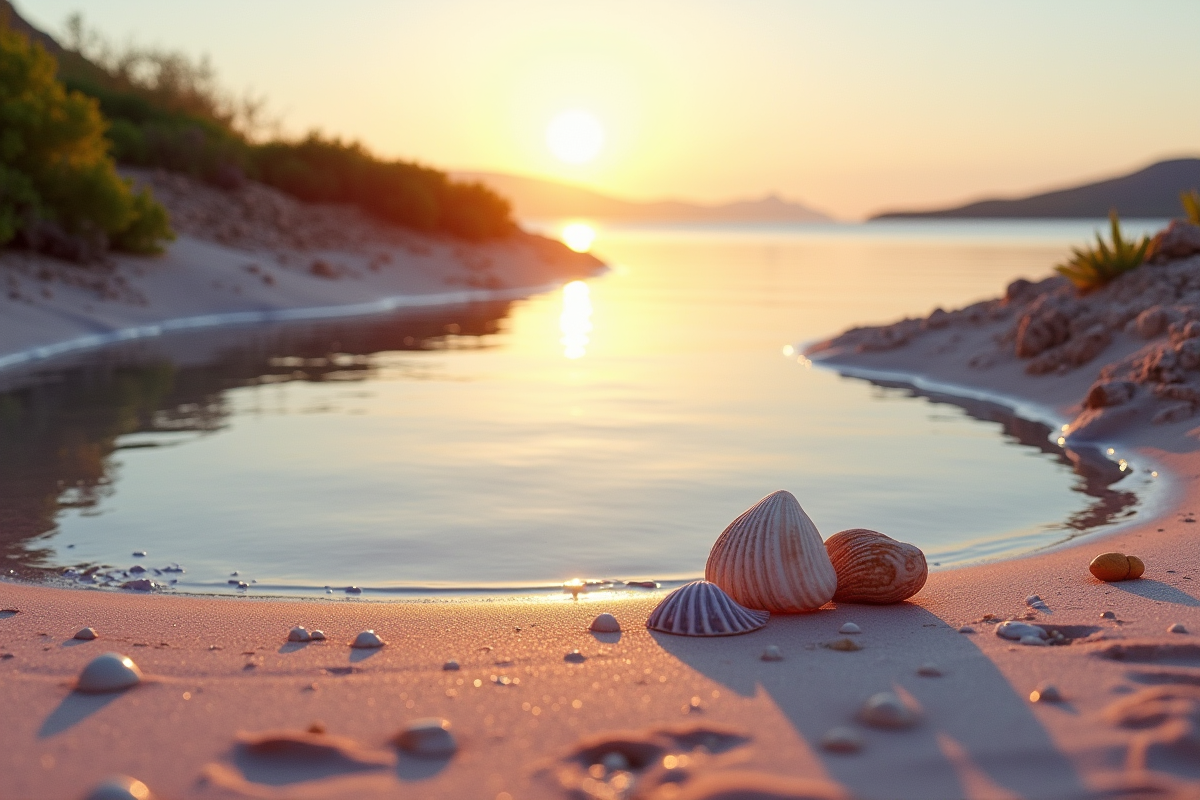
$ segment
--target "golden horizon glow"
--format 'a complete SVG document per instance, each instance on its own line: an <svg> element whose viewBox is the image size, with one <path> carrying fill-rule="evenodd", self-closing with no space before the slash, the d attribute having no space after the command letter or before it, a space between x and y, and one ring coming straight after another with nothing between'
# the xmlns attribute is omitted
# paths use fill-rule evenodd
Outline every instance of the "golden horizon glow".
<svg viewBox="0 0 1200 800"><path fill-rule="evenodd" d="M546 142L552 153L560 160L568 164L579 165L593 161L599 155L604 143L604 129L594 115L580 108L559 113L551 120L546 131Z"/></svg>
<svg viewBox="0 0 1200 800"><path fill-rule="evenodd" d="M560 234L561 241L574 251L581 253L588 252L595 238L595 231L592 226L582 222L573 222L563 227Z"/></svg>

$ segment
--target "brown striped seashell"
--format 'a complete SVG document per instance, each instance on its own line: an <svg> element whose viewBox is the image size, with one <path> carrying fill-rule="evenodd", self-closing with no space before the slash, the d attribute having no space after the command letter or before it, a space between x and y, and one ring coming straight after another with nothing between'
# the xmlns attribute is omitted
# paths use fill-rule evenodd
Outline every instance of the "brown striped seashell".
<svg viewBox="0 0 1200 800"><path fill-rule="evenodd" d="M690 636L726 636L747 633L764 627L770 618L768 612L744 608L733 600L717 586L707 581L697 580L683 586L668 594L652 612L646 623L648 628L670 634Z"/></svg>
<svg viewBox="0 0 1200 800"><path fill-rule="evenodd" d="M732 522L712 546L706 565L705 576L745 607L781 613L796 613L816 610L831 599L837 586L837 577L817 529L793 495L786 491L777 491L761 500Z"/></svg>
<svg viewBox="0 0 1200 800"><path fill-rule="evenodd" d="M881 533L865 529L852 529L835 533L824 544L837 575L837 589L833 597L836 602L883 604L900 602L916 594L925 584L928 572L925 556L919 548L913 545L897 541Z"/></svg>

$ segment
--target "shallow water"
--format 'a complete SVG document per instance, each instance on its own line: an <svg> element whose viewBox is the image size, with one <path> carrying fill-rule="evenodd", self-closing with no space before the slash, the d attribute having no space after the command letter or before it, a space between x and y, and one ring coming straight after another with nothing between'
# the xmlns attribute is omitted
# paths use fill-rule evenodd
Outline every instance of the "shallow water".
<svg viewBox="0 0 1200 800"><path fill-rule="evenodd" d="M605 276L525 300L334 323L239 328L97 351L81 367L45 367L0 398L0 547L15 575L69 567L145 565L148 577L186 591L321 594L355 584L371 597L542 587L577 578L680 580L701 575L709 546L728 522L763 495L780 488L793 491L825 536L847 527L869 527L917 544L941 567L1042 547L1136 512L1137 495L1150 480L1140 472L1109 489L1076 475L1041 427L984 406L961 407L820 370L783 355L787 344L829 336L853 324L880 322L993 296L1015 277L1038 278L1101 223L905 223L871 225L599 230L593 251L614 266ZM173 562L187 571L155 574Z"/></svg>

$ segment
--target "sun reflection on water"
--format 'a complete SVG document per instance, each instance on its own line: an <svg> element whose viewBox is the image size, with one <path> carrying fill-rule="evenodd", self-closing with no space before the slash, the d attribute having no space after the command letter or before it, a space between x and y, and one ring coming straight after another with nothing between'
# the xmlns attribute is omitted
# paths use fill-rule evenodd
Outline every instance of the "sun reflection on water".
<svg viewBox="0 0 1200 800"><path fill-rule="evenodd" d="M593 329L591 321L592 307L588 285L582 281L572 281L563 287L563 306L560 318L561 341L564 356L569 359L578 359L586 354L586 348L590 341L588 335Z"/></svg>
<svg viewBox="0 0 1200 800"><path fill-rule="evenodd" d="M562 242L575 252L588 252L595 239L595 231L590 225L580 222L567 224L562 230L560 235Z"/></svg>

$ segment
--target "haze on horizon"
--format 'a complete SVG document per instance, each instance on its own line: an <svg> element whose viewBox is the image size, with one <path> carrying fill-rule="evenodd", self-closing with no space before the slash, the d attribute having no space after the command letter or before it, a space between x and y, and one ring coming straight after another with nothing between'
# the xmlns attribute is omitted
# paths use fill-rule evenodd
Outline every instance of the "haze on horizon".
<svg viewBox="0 0 1200 800"><path fill-rule="evenodd" d="M1148 3L1084 2L983 4L930 0L907 2L797 2L793 0L563 4L549 0L405 2L362 0L336 5L305 0L155 2L138 0L22 0L17 10L45 30L61 36L67 15L76 11L112 41L158 46L210 57L223 87L260 94L291 135L314 129L363 141L380 155L412 159L446 169L505 172L571 182L630 199L678 198L712 202L777 193L847 219L882 210L951 204L987 196L1020 194L1118 174L1162 158L1200 153L1200 104L1194 103L1193 33L1200 28L1200 4L1179 0ZM545 142L548 124L572 109L588 111L603 127L603 146L595 158L579 164L557 159Z"/></svg>

